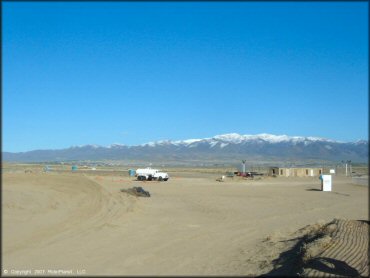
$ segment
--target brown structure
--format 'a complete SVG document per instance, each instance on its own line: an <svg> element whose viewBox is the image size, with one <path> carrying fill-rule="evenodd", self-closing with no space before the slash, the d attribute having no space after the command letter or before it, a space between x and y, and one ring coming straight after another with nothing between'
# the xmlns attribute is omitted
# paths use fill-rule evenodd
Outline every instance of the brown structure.
<svg viewBox="0 0 370 278"><path fill-rule="evenodd" d="M312 177L319 176L323 173L323 169L321 168L302 167L298 168L288 168L270 167L269 172L269 176L274 176L295 177Z"/></svg>

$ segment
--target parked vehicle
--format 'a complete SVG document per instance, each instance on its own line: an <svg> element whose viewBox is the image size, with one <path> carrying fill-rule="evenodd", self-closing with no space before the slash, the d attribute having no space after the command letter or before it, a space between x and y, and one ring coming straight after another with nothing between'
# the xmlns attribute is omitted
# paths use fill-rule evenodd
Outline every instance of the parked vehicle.
<svg viewBox="0 0 370 278"><path fill-rule="evenodd" d="M257 176L263 176L266 174L254 171L244 172L237 171L235 172L227 172L227 174L228 178L230 174L231 177L233 173L237 176L246 177L254 178L252 177Z"/></svg>
<svg viewBox="0 0 370 278"><path fill-rule="evenodd" d="M170 178L169 177L168 174L164 172L158 172L154 174L153 177L154 180L163 181L161 180L166 181Z"/></svg>
<svg viewBox="0 0 370 278"><path fill-rule="evenodd" d="M166 181L169 179L169 175L168 174L164 172L159 172L161 171L157 169L153 169L149 167L147 168L141 169L137 169L136 172L136 176L139 181L143 181L147 180L148 181L155 180L162 181Z"/></svg>

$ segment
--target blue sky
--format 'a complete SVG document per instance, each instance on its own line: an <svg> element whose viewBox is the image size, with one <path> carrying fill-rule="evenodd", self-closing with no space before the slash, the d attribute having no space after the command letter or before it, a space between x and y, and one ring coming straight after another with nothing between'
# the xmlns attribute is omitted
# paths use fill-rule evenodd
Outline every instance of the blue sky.
<svg viewBox="0 0 370 278"><path fill-rule="evenodd" d="M2 65L3 69L2 108L2 150L15 152L39 149L65 148L74 145L92 144L107 145L114 143L133 145L164 139L174 140L209 137L226 133L253 134L266 133L295 136L315 136L344 141L368 139L368 2L197 2L109 2L2 2Z"/></svg>

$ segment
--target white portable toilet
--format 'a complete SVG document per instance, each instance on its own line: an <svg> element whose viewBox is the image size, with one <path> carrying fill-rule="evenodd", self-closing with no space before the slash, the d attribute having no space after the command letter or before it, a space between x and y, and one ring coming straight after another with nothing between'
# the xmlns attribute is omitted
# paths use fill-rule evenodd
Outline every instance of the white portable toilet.
<svg viewBox="0 0 370 278"><path fill-rule="evenodd" d="M330 175L322 175L322 191L331 191L332 187L332 176Z"/></svg>

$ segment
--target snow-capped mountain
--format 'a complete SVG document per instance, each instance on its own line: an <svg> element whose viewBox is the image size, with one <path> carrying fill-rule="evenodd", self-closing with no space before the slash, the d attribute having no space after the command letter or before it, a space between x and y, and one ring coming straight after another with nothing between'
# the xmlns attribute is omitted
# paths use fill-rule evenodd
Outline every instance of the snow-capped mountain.
<svg viewBox="0 0 370 278"><path fill-rule="evenodd" d="M269 143L271 144L276 143L290 142L294 144L302 143L308 144L312 142L325 142L340 143L340 142L328 139L316 137L305 137L281 135L262 134L254 135L240 135L236 133L232 133L228 134L218 135L211 138L197 139L192 139L176 141L166 140L147 143L140 146L146 146L146 145L154 147L160 145L164 145L169 144L187 146L198 143L203 142L208 142L213 148L217 143L224 144L236 144L252 142Z"/></svg>
<svg viewBox="0 0 370 278"><path fill-rule="evenodd" d="M114 144L107 146L92 145L74 146L67 149L55 150L38 150L21 153L15 153L3 152L3 161L55 161L78 160L91 160L114 159L118 160L133 159L149 159L153 161L158 160L199 160L237 160L246 158L253 159L264 159L287 160L291 159L308 160L320 160L337 161L349 159L353 161L364 162L368 161L368 141L362 140L355 142L341 142L324 138L280 135L265 134L249 135L242 135L235 133L218 135L211 138L178 140L174 141L170 140L164 140L146 143L141 145L129 146L121 144Z"/></svg>

